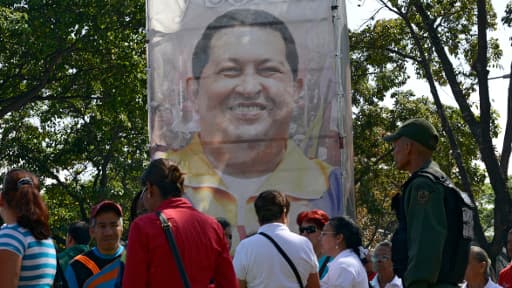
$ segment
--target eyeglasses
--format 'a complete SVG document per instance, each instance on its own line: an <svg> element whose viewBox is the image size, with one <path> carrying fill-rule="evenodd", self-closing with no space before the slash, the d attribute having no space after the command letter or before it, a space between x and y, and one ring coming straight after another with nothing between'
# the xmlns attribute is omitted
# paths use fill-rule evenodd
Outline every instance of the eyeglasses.
<svg viewBox="0 0 512 288"><path fill-rule="evenodd" d="M372 256L372 261L375 262L384 262L390 260L390 257L385 255L381 255L383 256Z"/></svg>
<svg viewBox="0 0 512 288"><path fill-rule="evenodd" d="M328 231L323 231L319 234L322 236L324 236L330 234L336 234L336 232Z"/></svg>
<svg viewBox="0 0 512 288"><path fill-rule="evenodd" d="M309 234L315 233L317 230L316 226L312 225L309 226L299 227L299 230L300 234L306 233Z"/></svg>

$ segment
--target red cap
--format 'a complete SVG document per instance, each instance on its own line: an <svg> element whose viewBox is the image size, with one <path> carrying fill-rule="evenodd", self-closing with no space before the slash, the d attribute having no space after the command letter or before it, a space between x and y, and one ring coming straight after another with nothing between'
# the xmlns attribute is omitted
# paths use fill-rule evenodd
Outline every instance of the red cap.
<svg viewBox="0 0 512 288"><path fill-rule="evenodd" d="M108 208L112 210L121 217L123 216L122 209L120 205L114 202L109 200L105 200L92 207L91 211L90 218L94 218L100 212Z"/></svg>

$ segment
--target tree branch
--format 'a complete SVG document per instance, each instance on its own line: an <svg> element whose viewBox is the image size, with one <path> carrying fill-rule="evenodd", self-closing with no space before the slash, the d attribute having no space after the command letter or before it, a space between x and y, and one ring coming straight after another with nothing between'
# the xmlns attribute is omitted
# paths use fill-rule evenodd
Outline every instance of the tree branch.
<svg viewBox="0 0 512 288"><path fill-rule="evenodd" d="M508 175L508 171L509 161L511 155L512 135L512 78L510 78L509 83L508 92L507 107L506 124L501 156L500 163L501 168L503 175ZM511 63L510 70L512 74L512 61Z"/></svg>
<svg viewBox="0 0 512 288"><path fill-rule="evenodd" d="M405 59L408 59L417 63L420 63L421 60L411 55L403 53L403 52L396 50L392 48L386 47L385 50L389 52L397 55Z"/></svg>

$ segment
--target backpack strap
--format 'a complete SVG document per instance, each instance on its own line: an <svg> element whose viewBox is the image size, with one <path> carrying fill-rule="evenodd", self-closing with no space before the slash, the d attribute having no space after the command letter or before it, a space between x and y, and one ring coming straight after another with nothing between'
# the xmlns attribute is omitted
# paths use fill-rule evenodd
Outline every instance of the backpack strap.
<svg viewBox="0 0 512 288"><path fill-rule="evenodd" d="M456 187L450 179L443 174L439 173L436 169L426 168L428 169L423 169L418 171L414 173L414 176L410 178L408 182L412 179L418 176L423 176L428 178L434 182L439 183L446 187L456 191L456 194L464 203L467 206L471 209L475 209L475 205L467 193L463 191Z"/></svg>
<svg viewBox="0 0 512 288"><path fill-rule="evenodd" d="M83 285L83 288L111 287L114 287L116 281L119 274L121 265L120 258L117 258L112 262L105 266L100 271L89 278L87 280Z"/></svg>
<svg viewBox="0 0 512 288"><path fill-rule="evenodd" d="M300 287L303 288L304 286L301 279L300 275L295 265L286 253L276 241L269 235L263 232L259 232L258 234L261 235L269 240L275 247L286 261L292 270L298 282Z"/></svg>
<svg viewBox="0 0 512 288"><path fill-rule="evenodd" d="M80 262L90 269L93 274L93 275L98 273L100 271L99 267L95 264L93 260L84 255L78 255L73 259Z"/></svg>

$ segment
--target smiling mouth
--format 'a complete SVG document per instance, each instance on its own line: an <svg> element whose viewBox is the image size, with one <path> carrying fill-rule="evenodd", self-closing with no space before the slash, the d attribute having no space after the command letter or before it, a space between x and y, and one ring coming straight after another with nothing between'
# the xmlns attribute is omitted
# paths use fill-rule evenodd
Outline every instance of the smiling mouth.
<svg viewBox="0 0 512 288"><path fill-rule="evenodd" d="M239 104L233 105L229 107L228 108L229 111L237 113L253 113L260 112L268 110L267 109L266 105L259 104L255 103L257 104Z"/></svg>

